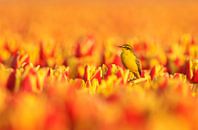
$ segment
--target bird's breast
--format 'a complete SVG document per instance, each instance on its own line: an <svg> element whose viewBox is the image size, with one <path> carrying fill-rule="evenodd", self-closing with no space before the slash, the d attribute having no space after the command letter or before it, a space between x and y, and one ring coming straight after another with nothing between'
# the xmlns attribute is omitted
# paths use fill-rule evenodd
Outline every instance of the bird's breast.
<svg viewBox="0 0 198 130"><path fill-rule="evenodd" d="M131 71L136 71L138 68L136 63L136 59L135 55L131 52L122 52L121 54L121 58L124 66Z"/></svg>

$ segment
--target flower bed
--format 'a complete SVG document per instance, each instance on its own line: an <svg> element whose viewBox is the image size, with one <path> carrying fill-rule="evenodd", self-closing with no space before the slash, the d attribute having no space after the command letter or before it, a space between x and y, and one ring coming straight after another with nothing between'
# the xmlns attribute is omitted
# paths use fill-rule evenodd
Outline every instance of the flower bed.
<svg viewBox="0 0 198 130"><path fill-rule="evenodd" d="M67 54L63 48L59 47L50 47L42 42L33 48L33 53L28 52L27 50L23 51L20 47L16 46L12 48L8 46L6 42L1 45L2 52L0 56L1 61L0 70L0 125L0 129L5 130L56 130L69 130L73 129L78 130L109 130L113 129L120 130L126 129L145 130L161 130L165 129L192 130L198 129L198 111L197 98L198 76L198 47L195 41L190 38L171 45L167 50L164 49L151 43L136 41L133 45L134 49L142 63L143 71L140 78L129 82L130 72L122 66L119 54L119 48L115 47L115 43L109 42L102 48L102 51L98 51L96 40L93 36L86 36L76 42L76 46L72 48L71 54Z"/></svg>

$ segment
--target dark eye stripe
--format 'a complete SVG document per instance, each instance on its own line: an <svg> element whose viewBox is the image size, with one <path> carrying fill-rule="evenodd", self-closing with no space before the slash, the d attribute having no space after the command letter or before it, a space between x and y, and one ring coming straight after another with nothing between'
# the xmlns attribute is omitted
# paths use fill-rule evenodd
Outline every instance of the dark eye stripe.
<svg viewBox="0 0 198 130"><path fill-rule="evenodd" d="M128 50L132 50L132 48L129 44L125 44L123 45L122 46L122 47Z"/></svg>
<svg viewBox="0 0 198 130"><path fill-rule="evenodd" d="M130 50L132 48L126 47L126 49Z"/></svg>
<svg viewBox="0 0 198 130"><path fill-rule="evenodd" d="M125 45L127 46L125 46L123 47L130 50L132 48L128 45Z"/></svg>

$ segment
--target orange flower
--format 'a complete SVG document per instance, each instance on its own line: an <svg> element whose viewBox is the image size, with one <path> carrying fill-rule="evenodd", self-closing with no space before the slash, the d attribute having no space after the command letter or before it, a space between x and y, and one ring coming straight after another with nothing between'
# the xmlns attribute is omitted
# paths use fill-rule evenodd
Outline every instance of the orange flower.
<svg viewBox="0 0 198 130"><path fill-rule="evenodd" d="M16 69L20 67L24 67L28 64L30 63L29 57L28 54L22 54L19 52L17 53L13 56L13 59L11 65L12 68Z"/></svg>
<svg viewBox="0 0 198 130"><path fill-rule="evenodd" d="M155 66L151 69L150 74L152 80L160 76L164 76L166 73L167 69L165 67L158 65L159 66Z"/></svg>
<svg viewBox="0 0 198 130"><path fill-rule="evenodd" d="M187 61L186 66L186 73L187 77L190 81L194 83L198 83L198 60L196 59L191 59Z"/></svg>
<svg viewBox="0 0 198 130"><path fill-rule="evenodd" d="M94 37L91 35L88 36L84 38L79 39L76 44L75 55L77 57L89 56L92 55L95 47L96 42Z"/></svg>

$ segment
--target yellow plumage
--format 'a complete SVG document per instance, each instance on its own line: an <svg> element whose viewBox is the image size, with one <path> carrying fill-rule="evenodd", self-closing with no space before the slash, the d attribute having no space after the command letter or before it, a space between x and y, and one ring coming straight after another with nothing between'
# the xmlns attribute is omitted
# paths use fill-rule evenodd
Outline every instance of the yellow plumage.
<svg viewBox="0 0 198 130"><path fill-rule="evenodd" d="M136 56L131 46L127 44L123 44L125 45L119 46L122 48L121 59L124 66L124 67L128 69L133 73L136 78L140 78L141 72L141 65L139 60Z"/></svg>

